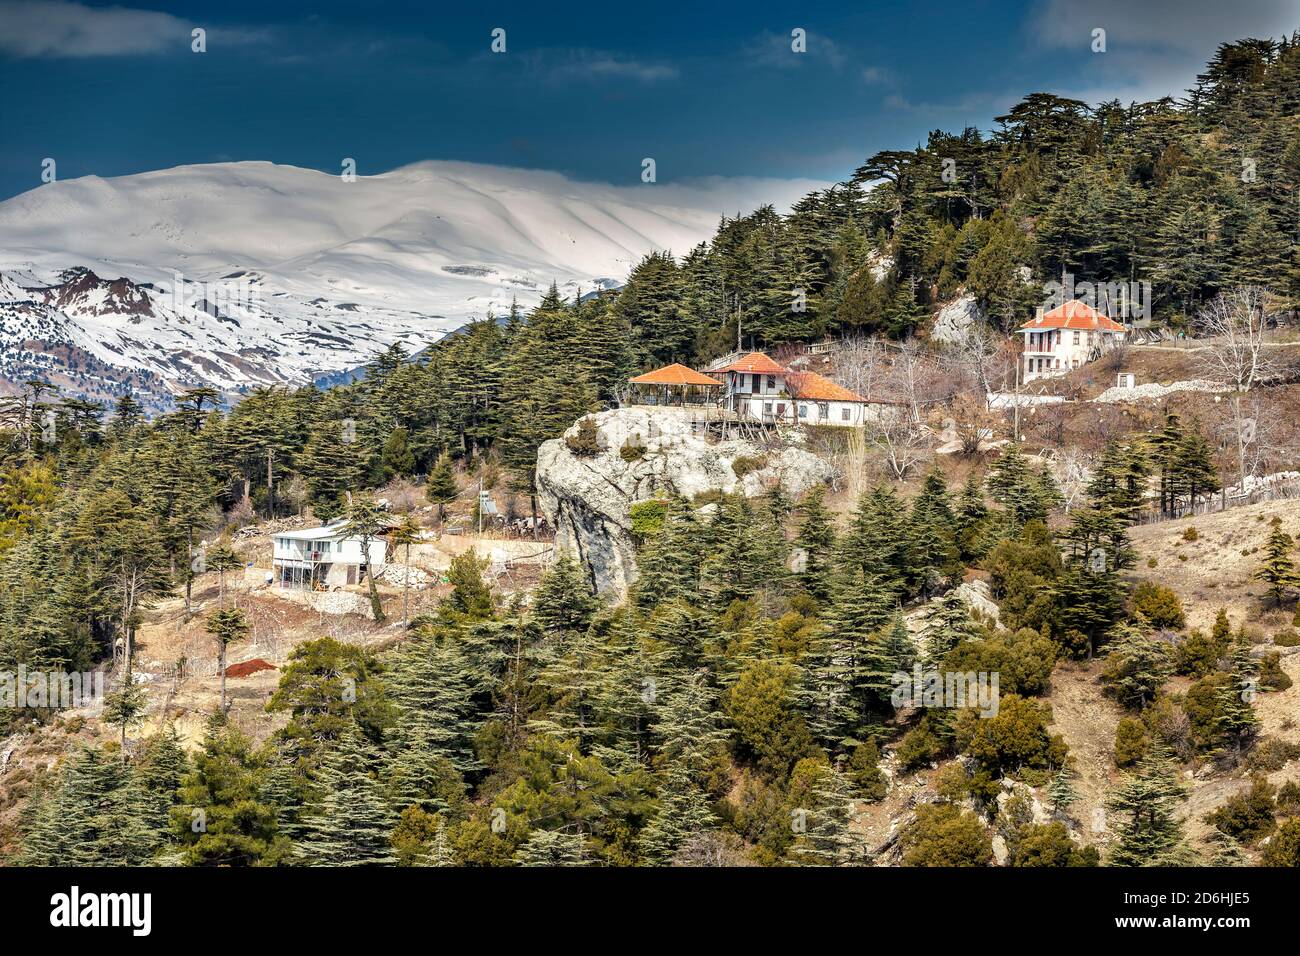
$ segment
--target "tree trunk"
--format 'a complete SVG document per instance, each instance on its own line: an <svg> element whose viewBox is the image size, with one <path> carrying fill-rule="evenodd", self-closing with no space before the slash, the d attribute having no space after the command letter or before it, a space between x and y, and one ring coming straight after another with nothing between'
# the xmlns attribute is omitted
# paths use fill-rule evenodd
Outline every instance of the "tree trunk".
<svg viewBox="0 0 1300 956"><path fill-rule="evenodd" d="M367 581L373 619L377 624L385 620L382 607L368 559L368 542L362 542L366 552L367 560L363 562L362 567Z"/></svg>
<svg viewBox="0 0 1300 956"><path fill-rule="evenodd" d="M409 540L405 546L405 570L403 576L403 625L404 631L409 628L409 583L410 561L410 545Z"/></svg>
<svg viewBox="0 0 1300 956"><path fill-rule="evenodd" d="M220 691L220 708L223 715L226 711L226 645L223 641L220 646L219 653Z"/></svg>

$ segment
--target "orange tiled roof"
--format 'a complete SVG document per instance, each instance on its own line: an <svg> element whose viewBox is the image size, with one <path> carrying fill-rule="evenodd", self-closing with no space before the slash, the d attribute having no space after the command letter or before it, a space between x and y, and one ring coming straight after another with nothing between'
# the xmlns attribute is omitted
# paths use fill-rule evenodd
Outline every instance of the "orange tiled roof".
<svg viewBox="0 0 1300 956"><path fill-rule="evenodd" d="M1022 325L1020 331L1047 329L1096 330L1100 331L1121 332L1125 331L1125 327L1078 300L1071 300Z"/></svg>
<svg viewBox="0 0 1300 956"><path fill-rule="evenodd" d="M682 386L720 387L720 383L714 378L707 376L679 363L674 363L662 368L629 379L629 383L636 384Z"/></svg>
<svg viewBox="0 0 1300 956"><path fill-rule="evenodd" d="M814 372L808 371L786 372L787 389L793 399L822 401L868 402L866 398Z"/></svg>
<svg viewBox="0 0 1300 956"><path fill-rule="evenodd" d="M746 373L771 374L785 374L786 369L781 366L765 354L760 352L750 352L736 361L724 367L711 370L714 374L731 371Z"/></svg>

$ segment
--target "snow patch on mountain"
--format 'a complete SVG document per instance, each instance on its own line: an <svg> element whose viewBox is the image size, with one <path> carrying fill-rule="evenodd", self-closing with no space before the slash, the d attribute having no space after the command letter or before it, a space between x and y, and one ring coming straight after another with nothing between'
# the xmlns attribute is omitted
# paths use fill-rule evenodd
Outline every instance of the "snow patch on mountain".
<svg viewBox="0 0 1300 956"><path fill-rule="evenodd" d="M188 166L110 179L93 176L47 184L0 204L0 375L11 379L40 372L44 358L63 351L94 366L94 377L111 379L114 368L166 383L173 390L204 382L233 393L254 384L301 383L358 366L377 350L399 341L414 352L466 322L507 311L513 299L528 309L554 281L566 297L617 286L645 253L667 249L680 254L710 237L721 216L747 212L763 201L785 208L807 191L825 185L814 181L716 180L695 187L652 184L625 187L575 182L559 174L464 163L426 162L350 182L318 171L258 162Z"/></svg>

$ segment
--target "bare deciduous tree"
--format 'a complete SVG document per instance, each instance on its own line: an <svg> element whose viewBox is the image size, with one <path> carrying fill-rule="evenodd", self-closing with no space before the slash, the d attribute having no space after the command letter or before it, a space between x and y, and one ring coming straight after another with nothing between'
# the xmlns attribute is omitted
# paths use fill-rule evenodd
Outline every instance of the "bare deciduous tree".
<svg viewBox="0 0 1300 956"><path fill-rule="evenodd" d="M1238 476L1243 489L1247 472L1248 447L1255 441L1256 422L1244 412L1244 397L1263 379L1273 373L1272 364L1265 351L1265 341L1269 324L1275 313L1274 298L1267 290L1256 286L1239 286L1225 291L1209 303L1198 316L1196 329L1208 338L1206 345L1198 351L1199 363L1205 375L1222 382L1229 388L1237 450Z"/></svg>

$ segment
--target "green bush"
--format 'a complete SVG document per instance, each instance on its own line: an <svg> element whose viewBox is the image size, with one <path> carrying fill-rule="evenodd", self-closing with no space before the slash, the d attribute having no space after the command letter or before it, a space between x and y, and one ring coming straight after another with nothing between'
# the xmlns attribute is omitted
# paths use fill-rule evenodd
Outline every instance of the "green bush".
<svg viewBox="0 0 1300 956"><path fill-rule="evenodd" d="M1284 691L1292 687L1292 680L1280 666L1280 652L1274 651L1265 655L1260 662L1260 669L1258 677L1260 688L1265 691L1276 692Z"/></svg>
<svg viewBox="0 0 1300 956"><path fill-rule="evenodd" d="M645 541L658 535L661 530L668 511L669 503L665 501L652 499L647 501L636 502L631 505L629 511L632 533L639 541Z"/></svg>
<svg viewBox="0 0 1300 956"><path fill-rule="evenodd" d="M1191 542L1196 542L1199 538L1199 534L1197 528L1194 526L1189 526L1183 531L1182 538L1184 541Z"/></svg>
<svg viewBox="0 0 1300 956"><path fill-rule="evenodd" d="M1079 867L1099 865L1099 854L1094 847L1078 847L1070 837L1067 827L1061 821L1047 824L1031 824L1021 828L1017 835L1015 851L1011 859L1011 865L1017 867Z"/></svg>
<svg viewBox="0 0 1300 956"><path fill-rule="evenodd" d="M1126 768L1134 765L1148 752L1150 742L1146 727L1140 720L1126 716L1120 720L1116 727L1114 747L1114 757L1117 767Z"/></svg>
<svg viewBox="0 0 1300 956"><path fill-rule="evenodd" d="M1180 599L1171 589L1147 580L1137 583L1132 596L1132 610L1133 614L1153 627L1171 630L1180 630L1186 626L1185 614Z"/></svg>
<svg viewBox="0 0 1300 956"><path fill-rule="evenodd" d="M1018 775L1025 770L1043 770L1063 766L1068 750L1062 737L1048 733L1047 727L1051 709L1035 700L1014 695L1005 695L1000 698L998 713L992 717L982 718L973 710L962 711L958 716L956 733L958 750L974 758L994 776Z"/></svg>
<svg viewBox="0 0 1300 956"><path fill-rule="evenodd" d="M901 841L904 850L903 863L908 866L941 867L974 867L988 865L992 858L992 837L974 814L949 804L929 804L916 807L916 820L902 832Z"/></svg>
<svg viewBox="0 0 1300 956"><path fill-rule="evenodd" d="M1256 777L1248 791L1233 795L1221 806L1205 816L1205 822L1222 832L1244 843L1252 843L1271 832L1276 827L1275 806L1275 789L1264 777Z"/></svg>
<svg viewBox="0 0 1300 956"><path fill-rule="evenodd" d="M1279 788L1275 800L1276 810L1279 815L1292 816L1300 813L1300 784L1294 781L1287 781Z"/></svg>
<svg viewBox="0 0 1300 956"><path fill-rule="evenodd" d="M629 436L620 448L619 454L623 461L630 463L640 460L646 455L646 446L639 441L635 436Z"/></svg>
<svg viewBox="0 0 1300 956"><path fill-rule="evenodd" d="M874 740L869 740L855 748L849 760L849 774L864 798L871 801L878 801L886 795L888 785L885 776L878 766L880 755L878 747Z"/></svg>
<svg viewBox="0 0 1300 956"><path fill-rule="evenodd" d="M909 770L928 765L942 757L947 749L939 738L933 733L928 716L921 718L916 727L907 732L898 745L895 752L903 770Z"/></svg>
<svg viewBox="0 0 1300 956"><path fill-rule="evenodd" d="M1289 820L1280 826L1263 853L1262 864L1269 867L1286 867L1291 868L1300 867L1300 818Z"/></svg>
<svg viewBox="0 0 1300 956"><path fill-rule="evenodd" d="M733 460L732 469L737 478L742 479L748 474L762 469L767 463L765 456L750 456L742 455Z"/></svg>
<svg viewBox="0 0 1300 956"><path fill-rule="evenodd" d="M1279 647L1294 647L1300 645L1300 633L1293 629L1290 629L1277 633L1273 639L1274 644Z"/></svg>
<svg viewBox="0 0 1300 956"><path fill-rule="evenodd" d="M1227 650L1226 640L1221 641L1194 628L1189 634L1187 638L1177 645L1175 652L1175 672L1181 675L1196 677L1202 677L1212 672Z"/></svg>
<svg viewBox="0 0 1300 956"><path fill-rule="evenodd" d="M586 416L578 422L576 434L569 436L565 436L565 443L571 453L578 457L590 457L600 453L603 449L600 442L598 429L594 420L591 416Z"/></svg>
<svg viewBox="0 0 1300 956"><path fill-rule="evenodd" d="M952 650L944 657L941 669L945 672L981 672L998 674L1000 694L1015 694L1023 696L1038 696L1049 690L1051 674L1056 660L1057 646L1052 640L1029 628L1022 628L1015 632L1002 631L986 639L964 641Z"/></svg>

